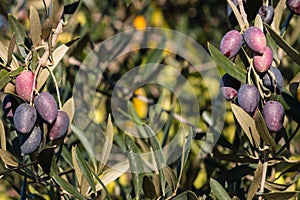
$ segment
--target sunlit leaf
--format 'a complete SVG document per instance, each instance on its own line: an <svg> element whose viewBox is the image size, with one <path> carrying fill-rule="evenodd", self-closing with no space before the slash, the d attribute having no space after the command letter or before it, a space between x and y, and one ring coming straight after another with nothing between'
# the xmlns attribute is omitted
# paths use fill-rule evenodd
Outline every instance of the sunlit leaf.
<svg viewBox="0 0 300 200"><path fill-rule="evenodd" d="M212 178L210 180L210 186L213 193L215 195L218 200L231 200L231 198L226 191L219 182Z"/></svg>
<svg viewBox="0 0 300 200"><path fill-rule="evenodd" d="M8 60L7 61L8 57L8 51L9 51L6 45L4 44L0 41L0 57L3 62L3 65L6 66L7 66ZM9 67L13 70L17 69L19 67L18 62L15 57L16 56L12 55L12 59L10 65L7 67Z"/></svg>
<svg viewBox="0 0 300 200"><path fill-rule="evenodd" d="M257 130L259 133L264 142L272 149L270 150L275 150L276 148L276 144L274 140L270 134L266 124L262 115L260 111L258 110L257 109L254 115L255 122L257 129Z"/></svg>
<svg viewBox="0 0 300 200"><path fill-rule="evenodd" d="M66 112L68 115L70 119L70 123L71 123L74 117L75 109L74 98L72 97L70 98L66 101L62 107L62 110Z"/></svg>
<svg viewBox="0 0 300 200"><path fill-rule="evenodd" d="M30 6L30 18L29 16L30 22L30 33L31 37L34 47L38 47L39 43L40 45L41 37L41 24L39 15L37 10L32 6Z"/></svg>
<svg viewBox="0 0 300 200"><path fill-rule="evenodd" d="M52 55L53 59L53 65L48 68L53 71L58 64L65 55L66 53L69 49L70 48L65 45L62 45L55 49ZM45 68L43 68L39 74L38 78L37 79L37 90L40 90L47 80L50 74L49 70Z"/></svg>
<svg viewBox="0 0 300 200"><path fill-rule="evenodd" d="M252 145L258 148L260 144L260 137L258 132L257 131L256 125L254 119L247 113L241 108L235 104L232 103L231 106L232 111L240 125L244 131L249 140Z"/></svg>
<svg viewBox="0 0 300 200"><path fill-rule="evenodd" d="M280 0L277 5L275 9L274 10L274 16L273 20L272 27L274 27L275 32L279 33L280 30L279 30L282 19L283 12L285 11L286 1L287 0Z"/></svg>
<svg viewBox="0 0 300 200"><path fill-rule="evenodd" d="M239 68L231 61L226 57L214 46L209 43L208 42L208 47L210 54L216 65L222 69L233 77L234 77L242 83L245 83L246 79L246 72L245 70L241 70L241 68Z"/></svg>
<svg viewBox="0 0 300 200"><path fill-rule="evenodd" d="M252 200L256 193L258 188L259 188L260 183L262 176L262 167L263 167L261 162L258 162L258 164L256 168L256 171L255 171L253 179L247 194L247 200Z"/></svg>
<svg viewBox="0 0 300 200"><path fill-rule="evenodd" d="M228 5L230 6L237 20L240 27L242 28L246 25L245 24L240 13L240 12L235 5L231 0L227 0Z"/></svg>
<svg viewBox="0 0 300 200"><path fill-rule="evenodd" d="M9 152L2 149L0 149L0 157L4 164L8 166L15 167L17 167L19 165L16 158L14 158L14 156L10 153Z"/></svg>
<svg viewBox="0 0 300 200"><path fill-rule="evenodd" d="M1 147L1 149L5 151L6 151L6 138L4 125L2 120L0 120L0 139L1 143L0 141Z"/></svg>
<svg viewBox="0 0 300 200"><path fill-rule="evenodd" d="M268 25L266 24L264 24L268 31L271 36L276 42L286 53L286 54L298 64L300 65L300 55L298 51L291 46L279 35Z"/></svg>

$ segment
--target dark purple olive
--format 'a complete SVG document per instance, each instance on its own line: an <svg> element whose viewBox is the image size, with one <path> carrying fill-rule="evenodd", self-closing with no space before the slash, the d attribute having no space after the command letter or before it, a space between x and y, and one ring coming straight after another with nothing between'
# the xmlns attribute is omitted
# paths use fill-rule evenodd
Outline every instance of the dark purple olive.
<svg viewBox="0 0 300 200"><path fill-rule="evenodd" d="M15 112L13 120L15 127L20 133L27 134L32 130L37 119L37 113L35 108L29 104L27 103L22 103L22 104L18 106Z"/></svg>
<svg viewBox="0 0 300 200"><path fill-rule="evenodd" d="M265 120L267 126L269 130L276 132L280 130L281 129L283 125L284 113L284 109L281 103L277 101L273 101L271 100L266 103L263 109L263 116Z"/></svg>
<svg viewBox="0 0 300 200"><path fill-rule="evenodd" d="M262 54L264 51L266 47L266 38L264 34L261 29L260 29L256 27L252 26L248 28L247 28L244 33L244 39L247 45L254 51Z"/></svg>
<svg viewBox="0 0 300 200"><path fill-rule="evenodd" d="M258 106L260 98L260 95L258 90L255 85L245 84L241 86L238 92L238 103L240 107L244 109L247 113L251 114L255 111Z"/></svg>
<svg viewBox="0 0 300 200"><path fill-rule="evenodd" d="M42 136L42 133L39 127L34 127L34 128L27 139L25 141L21 146L20 149L21 149L21 153L22 155L26 155L31 153L35 151L40 145Z"/></svg>
<svg viewBox="0 0 300 200"><path fill-rule="evenodd" d="M55 121L51 127L49 133L49 139L52 140L58 139L64 136L66 133L68 129L69 125L70 122L69 117L64 111L58 111L57 117Z"/></svg>
<svg viewBox="0 0 300 200"><path fill-rule="evenodd" d="M274 16L274 10L273 6L268 6L264 5L260 7L258 13L260 16L263 22L264 22L270 25L272 23Z"/></svg>
<svg viewBox="0 0 300 200"><path fill-rule="evenodd" d="M263 79L263 84L269 89L273 92L275 92L275 87L277 93L281 93L282 90L284 85L284 81L282 75L280 71L277 67L271 66L267 73L264 74ZM275 79L270 75L272 73Z"/></svg>
<svg viewBox="0 0 300 200"><path fill-rule="evenodd" d="M238 80L228 74L224 74L222 78L221 87L221 92L222 94L226 99L227 100L231 101L232 100L236 97L238 93L238 89L239 89L241 84L240 83Z"/></svg>
<svg viewBox="0 0 300 200"><path fill-rule="evenodd" d="M258 72L262 73L267 71L270 67L272 63L273 59L273 54L272 50L268 47L266 47L264 52L263 53L263 54L256 53L253 58L253 62L255 70Z"/></svg>
<svg viewBox="0 0 300 200"><path fill-rule="evenodd" d="M47 92L42 92L44 93L41 93L37 96L34 99L34 105L39 115L47 122L51 124L54 122L57 116L58 111L58 107L56 102L54 98L51 94Z"/></svg>
<svg viewBox="0 0 300 200"><path fill-rule="evenodd" d="M234 30L230 30L232 31L227 32L223 37L220 43L220 50L226 57L231 58L235 56L237 54L241 47L243 43L243 38L239 31Z"/></svg>
<svg viewBox="0 0 300 200"><path fill-rule="evenodd" d="M300 15L300 0L287 0L286 4L289 10L291 11L295 14Z"/></svg>

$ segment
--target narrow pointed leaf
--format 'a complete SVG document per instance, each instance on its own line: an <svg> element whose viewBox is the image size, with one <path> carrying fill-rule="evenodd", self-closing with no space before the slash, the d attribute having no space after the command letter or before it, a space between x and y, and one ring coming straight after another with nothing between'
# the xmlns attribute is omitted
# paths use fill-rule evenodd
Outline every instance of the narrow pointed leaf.
<svg viewBox="0 0 300 200"><path fill-rule="evenodd" d="M249 190L247 194L247 200L252 200L256 193L258 188L259 188L260 183L262 176L261 178L262 172L262 164L260 161L257 166L256 171L255 171L253 180L250 186Z"/></svg>
<svg viewBox="0 0 300 200"><path fill-rule="evenodd" d="M24 28L23 27L13 15L9 14L8 16L8 20L10 27L10 28L16 35L16 41L18 45L19 50L22 56L25 57L26 57L26 53L24 48L20 46L20 44L24 44L25 39L27 36L26 37L26 32Z"/></svg>
<svg viewBox="0 0 300 200"><path fill-rule="evenodd" d="M274 192L263 194L263 197L268 200L285 200L290 199L294 197L300 193L298 192L290 191L286 191L284 192Z"/></svg>
<svg viewBox="0 0 300 200"><path fill-rule="evenodd" d="M211 178L210 181L210 186L213 193L216 197L219 200L231 200L231 198L227 193L226 191L219 182L214 179Z"/></svg>
<svg viewBox="0 0 300 200"><path fill-rule="evenodd" d="M245 83L246 79L246 71L238 67L231 61L226 57L214 46L209 43L208 42L208 47L210 54L216 65L222 69L233 77L234 77L242 83Z"/></svg>
<svg viewBox="0 0 300 200"><path fill-rule="evenodd" d="M143 189L144 193L147 198L152 199L156 198L157 196L156 192L155 187L152 181L148 176L144 176L143 181Z"/></svg>
<svg viewBox="0 0 300 200"><path fill-rule="evenodd" d="M30 33L33 44L34 47L38 47L39 44L41 40L41 27L40 18L37 10L32 6L30 6Z"/></svg>
<svg viewBox="0 0 300 200"><path fill-rule="evenodd" d="M163 173L166 180L168 184L171 188L173 192L175 192L177 184L177 178L174 171L168 166L166 166L162 168Z"/></svg>
<svg viewBox="0 0 300 200"><path fill-rule="evenodd" d="M14 33L11 40L9 44L8 50L7 61L6 65L10 65L11 62L13 57L13 52L16 42L16 34Z"/></svg>
<svg viewBox="0 0 300 200"><path fill-rule="evenodd" d="M19 165L16 158L14 158L14 156L10 153L9 152L2 149L0 149L0 157L2 161L3 161L5 165L9 166L16 167Z"/></svg>
<svg viewBox="0 0 300 200"><path fill-rule="evenodd" d="M8 64L8 51L9 51L6 45L4 45L0 40L0 57L3 62L4 67L5 66L8 65L7 62ZM18 67L19 69L19 65L18 62L15 57L16 56L12 55L12 59L10 64L9 65L9 67L13 70L17 69Z"/></svg>
<svg viewBox="0 0 300 200"><path fill-rule="evenodd" d="M0 139L1 143L0 141L1 149L5 151L6 151L6 137L4 125L2 120L0 120Z"/></svg>

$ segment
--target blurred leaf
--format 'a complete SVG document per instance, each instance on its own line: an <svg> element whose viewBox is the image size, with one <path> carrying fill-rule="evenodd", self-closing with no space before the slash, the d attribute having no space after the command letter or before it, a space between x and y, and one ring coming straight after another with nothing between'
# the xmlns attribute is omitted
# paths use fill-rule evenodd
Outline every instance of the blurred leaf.
<svg viewBox="0 0 300 200"><path fill-rule="evenodd" d="M144 124L143 126L146 133L150 141L152 149L153 149L154 156L157 167L159 173L161 188L163 192L163 195L166 195L164 194L165 188L165 180L164 175L162 169L166 166L165 159L163 153L162 148L154 132L149 126Z"/></svg>
<svg viewBox="0 0 300 200"><path fill-rule="evenodd" d="M52 55L53 59L53 65L49 67L50 68L48 69L53 71L58 64L65 55L66 53L69 49L70 48L65 45L60 45L62 46L57 47L54 51ZM37 78L37 90L40 90L47 80L50 73L47 68L43 68L39 74Z"/></svg>
<svg viewBox="0 0 300 200"><path fill-rule="evenodd" d="M128 7L132 4L132 0L125 0L126 6Z"/></svg>
<svg viewBox="0 0 300 200"><path fill-rule="evenodd" d="M54 153L54 151L56 147L54 146L50 147L47 147L40 151L42 152L39 152L38 157L38 163L41 167L45 173L49 175L50 174L51 164Z"/></svg>
<svg viewBox="0 0 300 200"><path fill-rule="evenodd" d="M246 112L241 108L235 104L233 103L231 103L231 108L233 113L240 125L244 131L250 142L253 147L254 145L257 149L259 147L260 143L260 137L258 132L257 131L255 122L253 118Z"/></svg>
<svg viewBox="0 0 300 200"><path fill-rule="evenodd" d="M106 170L100 175L100 179L101 179L103 184L106 185L107 185L112 182L118 178L123 174L126 173L129 168L129 160L127 159L122 161L121 161L115 164ZM96 186L96 190L98 191L104 188L102 186L101 184L97 184Z"/></svg>
<svg viewBox="0 0 300 200"><path fill-rule="evenodd" d="M227 193L220 183L214 179L212 177L210 180L210 185L212 192L216 197L219 200L231 200L231 198Z"/></svg>
<svg viewBox="0 0 300 200"><path fill-rule="evenodd" d="M91 174L91 170L90 168L86 162L83 158L78 148L77 147L73 147L75 148L74 152L75 150L75 157L79 167L82 173L88 182L91 187L94 193L95 192L96 194L96 188L92 173ZM75 165L73 162L74 166L75 168Z"/></svg>
<svg viewBox="0 0 300 200"><path fill-rule="evenodd" d="M132 120L137 124L140 125L143 123L142 120L141 120L136 112L134 107L131 101L128 101L128 111Z"/></svg>
<svg viewBox="0 0 300 200"><path fill-rule="evenodd" d="M142 188L142 182L143 176L142 172L144 172L143 165L143 161L140 156L138 149L138 148L132 139L126 134L125 137L125 142L128 153L127 153L129 160L130 168L132 175L133 185L135 193L135 194L138 198L141 194Z"/></svg>
<svg viewBox="0 0 300 200"><path fill-rule="evenodd" d="M42 40L46 40L49 36L52 31L53 25L53 20L52 16L49 16L44 22L42 26L41 32L41 36ZM53 12L54 13L57 11Z"/></svg>
<svg viewBox="0 0 300 200"><path fill-rule="evenodd" d="M198 199L194 192L190 191L186 191L182 193L173 198L173 200L196 200Z"/></svg>
<svg viewBox="0 0 300 200"><path fill-rule="evenodd" d="M274 31L278 33L279 33L280 29L280 25L282 20L282 15L285 10L286 2L286 0L280 0L277 5L275 9L274 10L274 15L272 27L275 27Z"/></svg>
<svg viewBox="0 0 300 200"><path fill-rule="evenodd" d="M39 15L37 10L32 6L30 6L30 33L33 44L34 47L38 47L40 43L41 39L41 29L42 29Z"/></svg>
<svg viewBox="0 0 300 200"><path fill-rule="evenodd" d="M269 146L271 150L275 150L276 148L276 144L274 140L270 134L266 124L262 115L260 111L257 109L254 114L255 123L257 128L257 130L259 133L264 142Z"/></svg>
<svg viewBox="0 0 300 200"><path fill-rule="evenodd" d="M300 110L300 103L288 92L287 91L283 91L281 95L280 97L279 95L279 100L282 104L284 108L286 114L288 115L294 120L298 123L300 123L300 112L297 111Z"/></svg>
<svg viewBox="0 0 300 200"><path fill-rule="evenodd" d="M174 192L175 192L177 185L177 178L174 171L168 166L166 166L162 168L162 171L167 182L170 187L171 187L173 193Z"/></svg>
<svg viewBox="0 0 300 200"><path fill-rule="evenodd" d="M26 57L26 53L24 48L20 46L20 44L24 44L25 39L27 36L26 37L26 32L23 27L13 15L9 14L8 16L8 20L10 27L10 28L16 35L16 41L18 45L18 48L20 52L24 59Z"/></svg>
<svg viewBox="0 0 300 200"><path fill-rule="evenodd" d="M144 176L143 179L143 189L144 193L147 198L152 199L156 198L157 196L156 192L155 187L152 181L148 176Z"/></svg>
<svg viewBox="0 0 300 200"><path fill-rule="evenodd" d="M70 166L71 167L73 168L73 165L71 153L69 151L66 147L67 146L63 145L61 154L64 159Z"/></svg>
<svg viewBox="0 0 300 200"><path fill-rule="evenodd" d="M265 188L271 191L284 191L288 189L293 183L293 182L289 184L280 184L269 181L266 181L265 184Z"/></svg>
<svg viewBox="0 0 300 200"><path fill-rule="evenodd" d="M233 77L234 77L242 83L245 83L246 79L246 71L242 71L239 67L238 69L235 64L226 57L215 47L209 43L208 44L208 48L211 56L217 66L222 68L222 69Z"/></svg>
<svg viewBox="0 0 300 200"><path fill-rule="evenodd" d="M266 28L271 36L276 42L286 53L286 54L298 64L300 65L300 55L298 51L291 46L279 35L268 25L266 24L264 24Z"/></svg>
<svg viewBox="0 0 300 200"><path fill-rule="evenodd" d="M74 14L74 13L76 10L80 2L81 1L77 1L77 2L72 3L64 6L64 9L63 14Z"/></svg>
<svg viewBox="0 0 300 200"><path fill-rule="evenodd" d="M215 154L214 152L213 158L216 159L217 159L230 162L245 163L257 163L258 161L258 159L246 156L246 155L229 154L220 154L216 152Z"/></svg>
<svg viewBox="0 0 300 200"><path fill-rule="evenodd" d="M8 51L9 51L5 44L3 44L0 40L0 57L3 62L3 65L6 66L7 66L8 60L7 61L8 55ZM12 60L9 66L10 66L11 69L14 70L18 68L19 66L18 62L15 57L16 56L12 55Z"/></svg>
<svg viewBox="0 0 300 200"><path fill-rule="evenodd" d="M74 116L75 111L74 98L72 97L70 98L66 101L62 107L62 110L66 112L68 115L70 119L70 123L72 123Z"/></svg>
<svg viewBox="0 0 300 200"><path fill-rule="evenodd" d="M268 200L285 200L293 198L296 195L300 193L298 192L287 191L285 192L274 192L262 194L264 195L262 196Z"/></svg>
<svg viewBox="0 0 300 200"><path fill-rule="evenodd" d="M56 164L52 161L51 171L53 175L52 176L53 178L59 186L63 189L69 194L77 199L81 200L85 200L85 198L79 193L75 187L65 180L61 178L58 174L58 170Z"/></svg>
<svg viewBox="0 0 300 200"><path fill-rule="evenodd" d="M18 163L16 160L17 160L12 154L5 150L1 149L0 150L0 157L4 164L8 166L17 167L18 167L19 164Z"/></svg>
<svg viewBox="0 0 300 200"><path fill-rule="evenodd" d="M106 132L106 138L103 146L100 164L98 171L101 172L105 166L109 157L113 143L114 135L113 125L111 120L111 116L109 114L108 118Z"/></svg>
<svg viewBox="0 0 300 200"><path fill-rule="evenodd" d="M105 199L110 200L111 200L110 194L109 193L103 182L101 180L95 173L95 172L92 171L92 172L94 176L97 180L101 186L102 186L106 193L106 195Z"/></svg>
<svg viewBox="0 0 300 200"><path fill-rule="evenodd" d="M9 44L7 56L7 61L6 65L10 65L11 62L13 57L13 52L16 42L16 35L15 32L12 36L12 38Z"/></svg>
<svg viewBox="0 0 300 200"><path fill-rule="evenodd" d="M7 150L6 147L6 137L4 125L2 120L0 120L0 139L1 149L5 151Z"/></svg>
<svg viewBox="0 0 300 200"><path fill-rule="evenodd" d="M256 168L256 170L254 174L253 179L248 191L247 196L247 200L252 200L256 193L258 188L259 188L262 176L262 172L263 166L261 162L258 162L258 164Z"/></svg>

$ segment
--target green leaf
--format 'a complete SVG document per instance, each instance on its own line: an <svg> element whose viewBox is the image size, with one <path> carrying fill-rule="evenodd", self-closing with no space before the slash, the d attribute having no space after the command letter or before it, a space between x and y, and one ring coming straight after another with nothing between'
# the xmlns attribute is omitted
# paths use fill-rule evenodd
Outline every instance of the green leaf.
<svg viewBox="0 0 300 200"><path fill-rule="evenodd" d="M254 146L258 148L260 144L260 137L258 132L256 126L254 119L246 112L241 108L235 104L233 103L231 103L231 107L232 111L238 122L244 131L250 142L252 146Z"/></svg>
<svg viewBox="0 0 300 200"><path fill-rule="evenodd" d="M208 44L208 48L211 56L217 66L220 67L226 72L233 77L234 77L242 83L245 83L246 81L246 71L239 68L231 61L226 57L215 47L209 43Z"/></svg>
<svg viewBox="0 0 300 200"><path fill-rule="evenodd" d="M52 54L53 60L53 64L51 67L49 62L49 66L49 70L47 68L43 68L39 74L37 78L37 90L40 90L47 80L50 74L50 72L49 71L50 70L53 71L69 49L69 47L65 45L61 45L54 50Z"/></svg>
<svg viewBox="0 0 300 200"><path fill-rule="evenodd" d="M216 197L219 200L231 200L231 198L227 193L220 183L214 179L212 177L210 180L210 186L213 193Z"/></svg>
<svg viewBox="0 0 300 200"><path fill-rule="evenodd" d="M142 182L143 176L142 172L144 171L143 166L143 161L140 156L138 149L138 148L132 139L127 135L125 135L125 142L128 153L128 155L130 167L132 174L133 184L136 196L137 197L139 197L141 193L142 189Z"/></svg>
<svg viewBox="0 0 300 200"><path fill-rule="evenodd" d="M264 142L269 146L271 150L275 150L276 148L276 144L274 140L270 134L263 117L260 111L257 109L254 115L255 122L257 129L257 130L259 133Z"/></svg>
<svg viewBox="0 0 300 200"><path fill-rule="evenodd" d="M87 163L86 162L83 158L77 147L75 147L75 157L79 167L83 175L86 179L91 187L94 193L95 192L96 194L96 187L91 170Z"/></svg>
<svg viewBox="0 0 300 200"><path fill-rule="evenodd" d="M287 0L280 0L277 5L275 9L274 8L274 13L273 24L275 28L275 32L279 32L281 30L279 30L282 19L283 12L285 11L286 1Z"/></svg>
<svg viewBox="0 0 300 200"><path fill-rule="evenodd" d="M66 112L68 115L70 119L70 123L72 123L74 116L75 111L74 98L72 97L70 98L66 101L62 107L62 110Z"/></svg>
<svg viewBox="0 0 300 200"><path fill-rule="evenodd" d="M152 181L148 176L144 176L143 179L143 189L144 193L147 198L152 199L156 198L157 196L156 192L155 187Z"/></svg>
<svg viewBox="0 0 300 200"><path fill-rule="evenodd" d="M182 193L173 198L173 200L196 200L198 199L194 192L190 191L186 191Z"/></svg>
<svg viewBox="0 0 300 200"><path fill-rule="evenodd" d="M30 6L30 18L29 16L30 22L30 33L33 44L34 47L38 47L40 43L41 39L41 29L42 29L39 15L37 10L32 6Z"/></svg>
<svg viewBox="0 0 300 200"><path fill-rule="evenodd" d="M73 165L71 153L69 151L66 147L65 145L62 146L62 150L61 154L64 159L70 166L71 167L73 168Z"/></svg>
<svg viewBox="0 0 300 200"><path fill-rule="evenodd" d="M11 81L11 76L15 76L22 72L25 69L22 67L17 68L16 70L9 72L7 70L3 69L0 70L0 89L3 89L6 85L7 84Z"/></svg>
<svg viewBox="0 0 300 200"><path fill-rule="evenodd" d="M175 192L177 185L177 178L174 171L168 166L166 166L162 168L162 171L167 182L170 187L171 187L173 193L174 192Z"/></svg>
<svg viewBox="0 0 300 200"><path fill-rule="evenodd" d="M108 118L106 132L106 138L104 143L103 146L100 164L98 171L101 172L105 166L109 157L111 150L113 142L114 137L114 133L113 126L111 119L111 117L109 114Z"/></svg>
<svg viewBox="0 0 300 200"><path fill-rule="evenodd" d="M8 62L8 51L9 51L7 47L0 41L0 57L3 62L3 65L5 66L9 65L7 64ZM12 56L12 60L9 66L10 66L11 69L14 70L20 67L19 66L19 65L17 60L13 54Z"/></svg>
<svg viewBox="0 0 300 200"><path fill-rule="evenodd" d="M5 151L6 151L6 137L4 125L2 120L0 120L0 139L1 149Z"/></svg>
<svg viewBox="0 0 300 200"><path fill-rule="evenodd" d="M256 193L261 181L262 175L262 170L263 166L261 162L259 162L256 168L256 170L254 174L254 177L251 184L247 194L247 200L252 200Z"/></svg>
<svg viewBox="0 0 300 200"><path fill-rule="evenodd" d="M7 61L6 65L10 65L11 62L13 57L13 52L16 42L16 34L14 33L11 40L9 44L7 56Z"/></svg>
<svg viewBox="0 0 300 200"><path fill-rule="evenodd" d="M86 200L86 198L85 198L79 193L75 187L68 182L63 179L59 176L57 172L52 176L53 178L59 186L72 196L76 198L77 199L82 200ZM50 171L55 171L53 170L52 170Z"/></svg>
<svg viewBox="0 0 300 200"><path fill-rule="evenodd" d="M268 31L271 36L274 40L286 53L286 54L298 64L300 65L300 55L298 51L291 46L279 35L268 25L266 24L264 24Z"/></svg>
<svg viewBox="0 0 300 200"><path fill-rule="evenodd" d="M26 53L24 48L20 46L20 44L24 44L25 38L27 37L25 29L23 27L13 15L9 14L8 16L8 20L10 27L10 28L16 35L16 39L18 46L19 50L21 54L24 58L26 57Z"/></svg>
<svg viewBox="0 0 300 200"><path fill-rule="evenodd" d="M38 163L41 167L45 173L49 175L50 174L51 164L54 153L54 151L56 147L54 146L50 147L48 147L43 149L38 155Z"/></svg>
<svg viewBox="0 0 300 200"><path fill-rule="evenodd" d="M16 160L17 160L12 154L5 150L1 149L0 150L0 157L4 164L8 166L17 167L18 167L19 164L18 163Z"/></svg>

